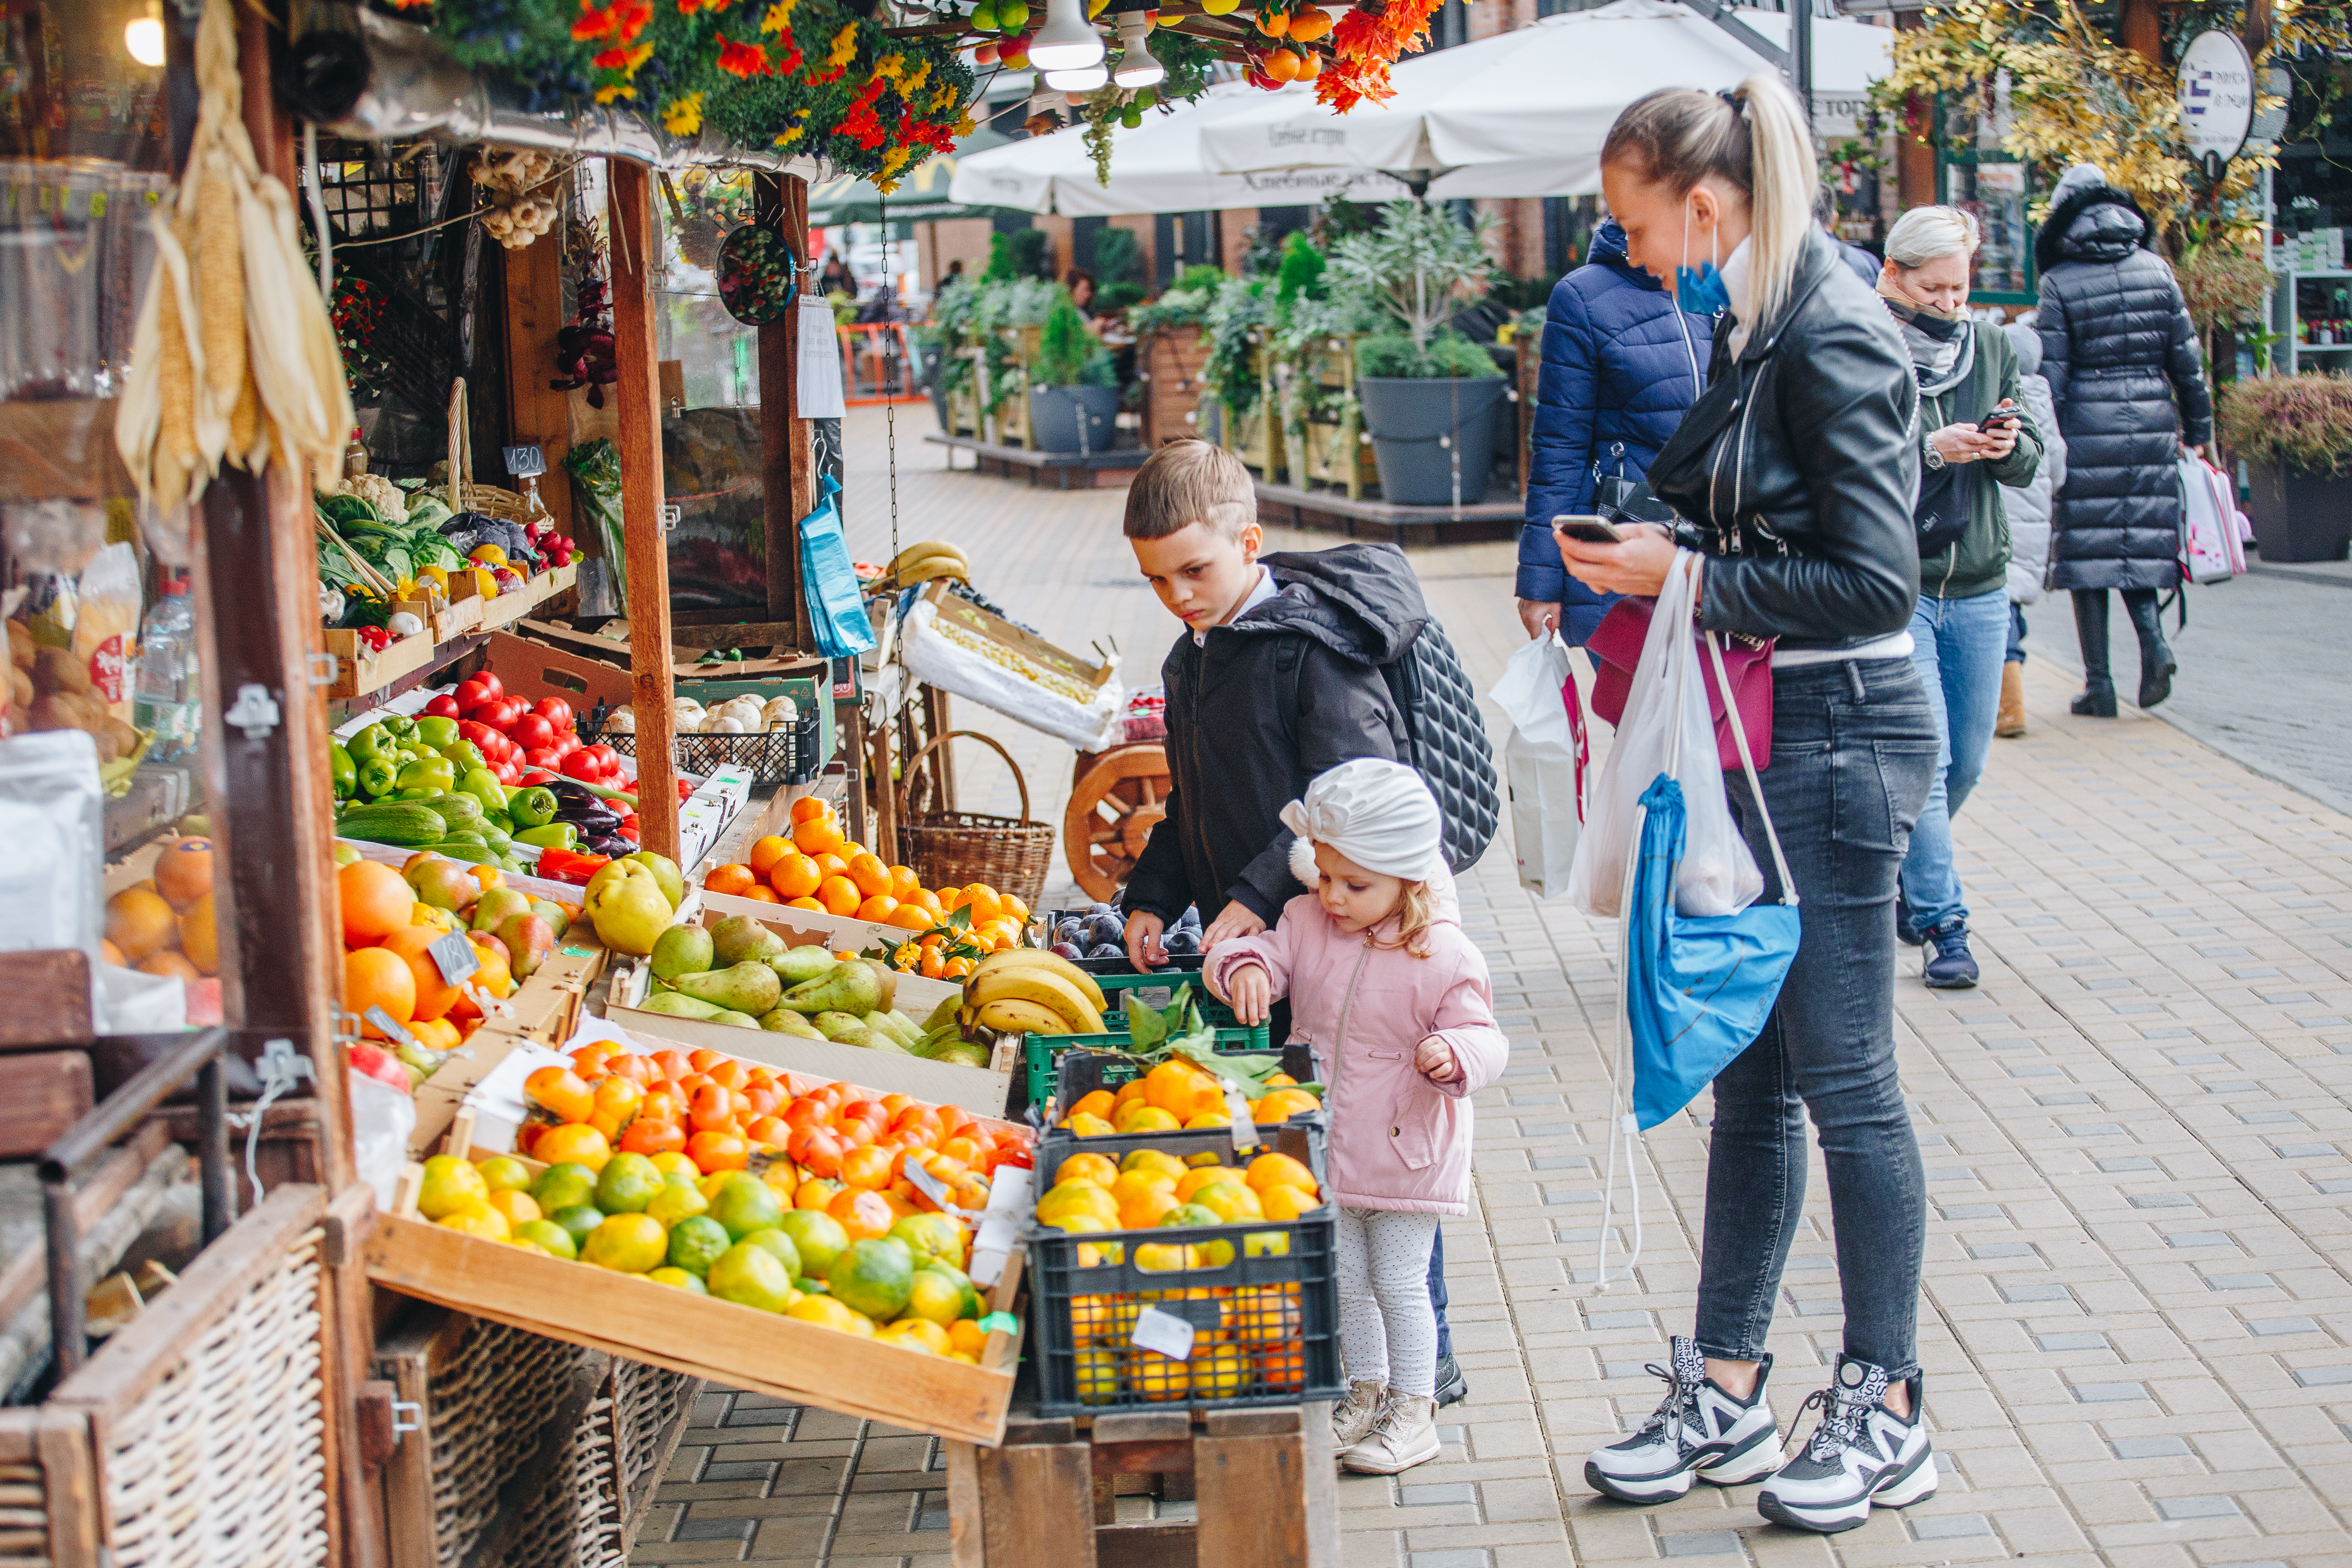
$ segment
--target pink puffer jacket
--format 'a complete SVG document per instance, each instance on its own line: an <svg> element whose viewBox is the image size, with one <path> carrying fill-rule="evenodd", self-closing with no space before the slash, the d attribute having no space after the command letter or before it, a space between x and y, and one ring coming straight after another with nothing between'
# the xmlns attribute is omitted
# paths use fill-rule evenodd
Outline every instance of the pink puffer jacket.
<svg viewBox="0 0 2352 1568"><path fill-rule="evenodd" d="M1501 1075L1509 1048L1492 1015L1488 966L1461 929L1452 880L1442 873L1432 883L1437 919L1430 932L1431 957L1418 958L1397 947L1374 946L1370 936L1394 937L1394 921L1362 935L1343 932L1311 893L1288 901L1276 928L1256 937L1218 944L1205 966L1210 984L1222 994L1232 972L1246 963L1261 964L1269 973L1274 996L1291 999L1291 1040L1311 1045L1326 1093L1330 1131L1327 1175L1331 1196L1346 1206L1457 1214L1469 1210L1474 1094ZM1448 1084L1433 1084L1413 1067L1418 1044L1433 1034L1451 1047L1461 1075Z"/></svg>

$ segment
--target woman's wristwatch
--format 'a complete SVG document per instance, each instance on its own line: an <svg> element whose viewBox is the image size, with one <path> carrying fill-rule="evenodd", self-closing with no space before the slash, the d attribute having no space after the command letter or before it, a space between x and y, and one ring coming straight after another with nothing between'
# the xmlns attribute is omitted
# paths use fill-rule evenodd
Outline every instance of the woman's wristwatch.
<svg viewBox="0 0 2352 1568"><path fill-rule="evenodd" d="M1928 470L1939 470L1947 466L1947 458L1935 445L1932 434L1924 439L1923 465Z"/></svg>

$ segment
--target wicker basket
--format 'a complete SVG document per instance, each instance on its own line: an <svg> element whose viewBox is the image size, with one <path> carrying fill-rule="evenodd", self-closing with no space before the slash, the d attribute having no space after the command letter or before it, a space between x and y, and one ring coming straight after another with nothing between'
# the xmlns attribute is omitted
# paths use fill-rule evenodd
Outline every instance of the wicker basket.
<svg viewBox="0 0 2352 1568"><path fill-rule="evenodd" d="M453 378L447 417L446 501L454 512L475 512L507 521L521 522L528 515L526 501L518 492L473 482L473 459L465 378Z"/></svg>
<svg viewBox="0 0 2352 1568"><path fill-rule="evenodd" d="M992 737L977 731L948 731L929 741L904 763L899 789L900 819L898 830L908 859L926 888L961 887L978 882L1021 900L1030 909L1039 905L1055 845L1054 827L1032 820L1026 782L1008 752ZM997 752L1011 770L1020 795L1020 818L957 811L911 814L908 786L924 758L935 748L959 736L979 740Z"/></svg>

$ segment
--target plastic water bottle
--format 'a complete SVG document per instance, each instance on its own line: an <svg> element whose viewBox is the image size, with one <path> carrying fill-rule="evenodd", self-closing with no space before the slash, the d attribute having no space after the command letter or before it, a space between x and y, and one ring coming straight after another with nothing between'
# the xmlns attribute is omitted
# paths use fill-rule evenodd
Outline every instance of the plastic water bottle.
<svg viewBox="0 0 2352 1568"><path fill-rule="evenodd" d="M201 691L195 658L192 601L186 578L175 577L163 582L161 595L144 616L141 632L141 651L134 702L134 722L139 728L152 731L154 738L147 754L150 761L167 761L184 755L197 745L201 725Z"/></svg>

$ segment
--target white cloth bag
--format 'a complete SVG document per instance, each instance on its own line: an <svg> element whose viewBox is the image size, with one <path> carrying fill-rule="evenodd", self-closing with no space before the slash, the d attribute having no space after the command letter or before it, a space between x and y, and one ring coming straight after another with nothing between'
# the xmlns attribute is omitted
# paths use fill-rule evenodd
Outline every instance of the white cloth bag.
<svg viewBox="0 0 2352 1568"><path fill-rule="evenodd" d="M1577 908L1601 919L1619 916L1629 858L1639 833L1641 797L1662 773L1670 773L1682 788L1686 814L1686 841L1675 885L1676 909L1686 917L1728 916L1744 909L1763 892L1763 879L1729 813L1695 628L1693 586L1699 558L1692 552L1677 551L1655 605L1620 723L1593 786L1591 808L1572 868L1568 893Z"/></svg>
<svg viewBox="0 0 2352 1568"><path fill-rule="evenodd" d="M1555 632L1541 639L1531 639L1514 653L1489 695L1514 725L1503 746L1519 885L1545 900L1566 892L1585 814L1586 734L1569 649Z"/></svg>

